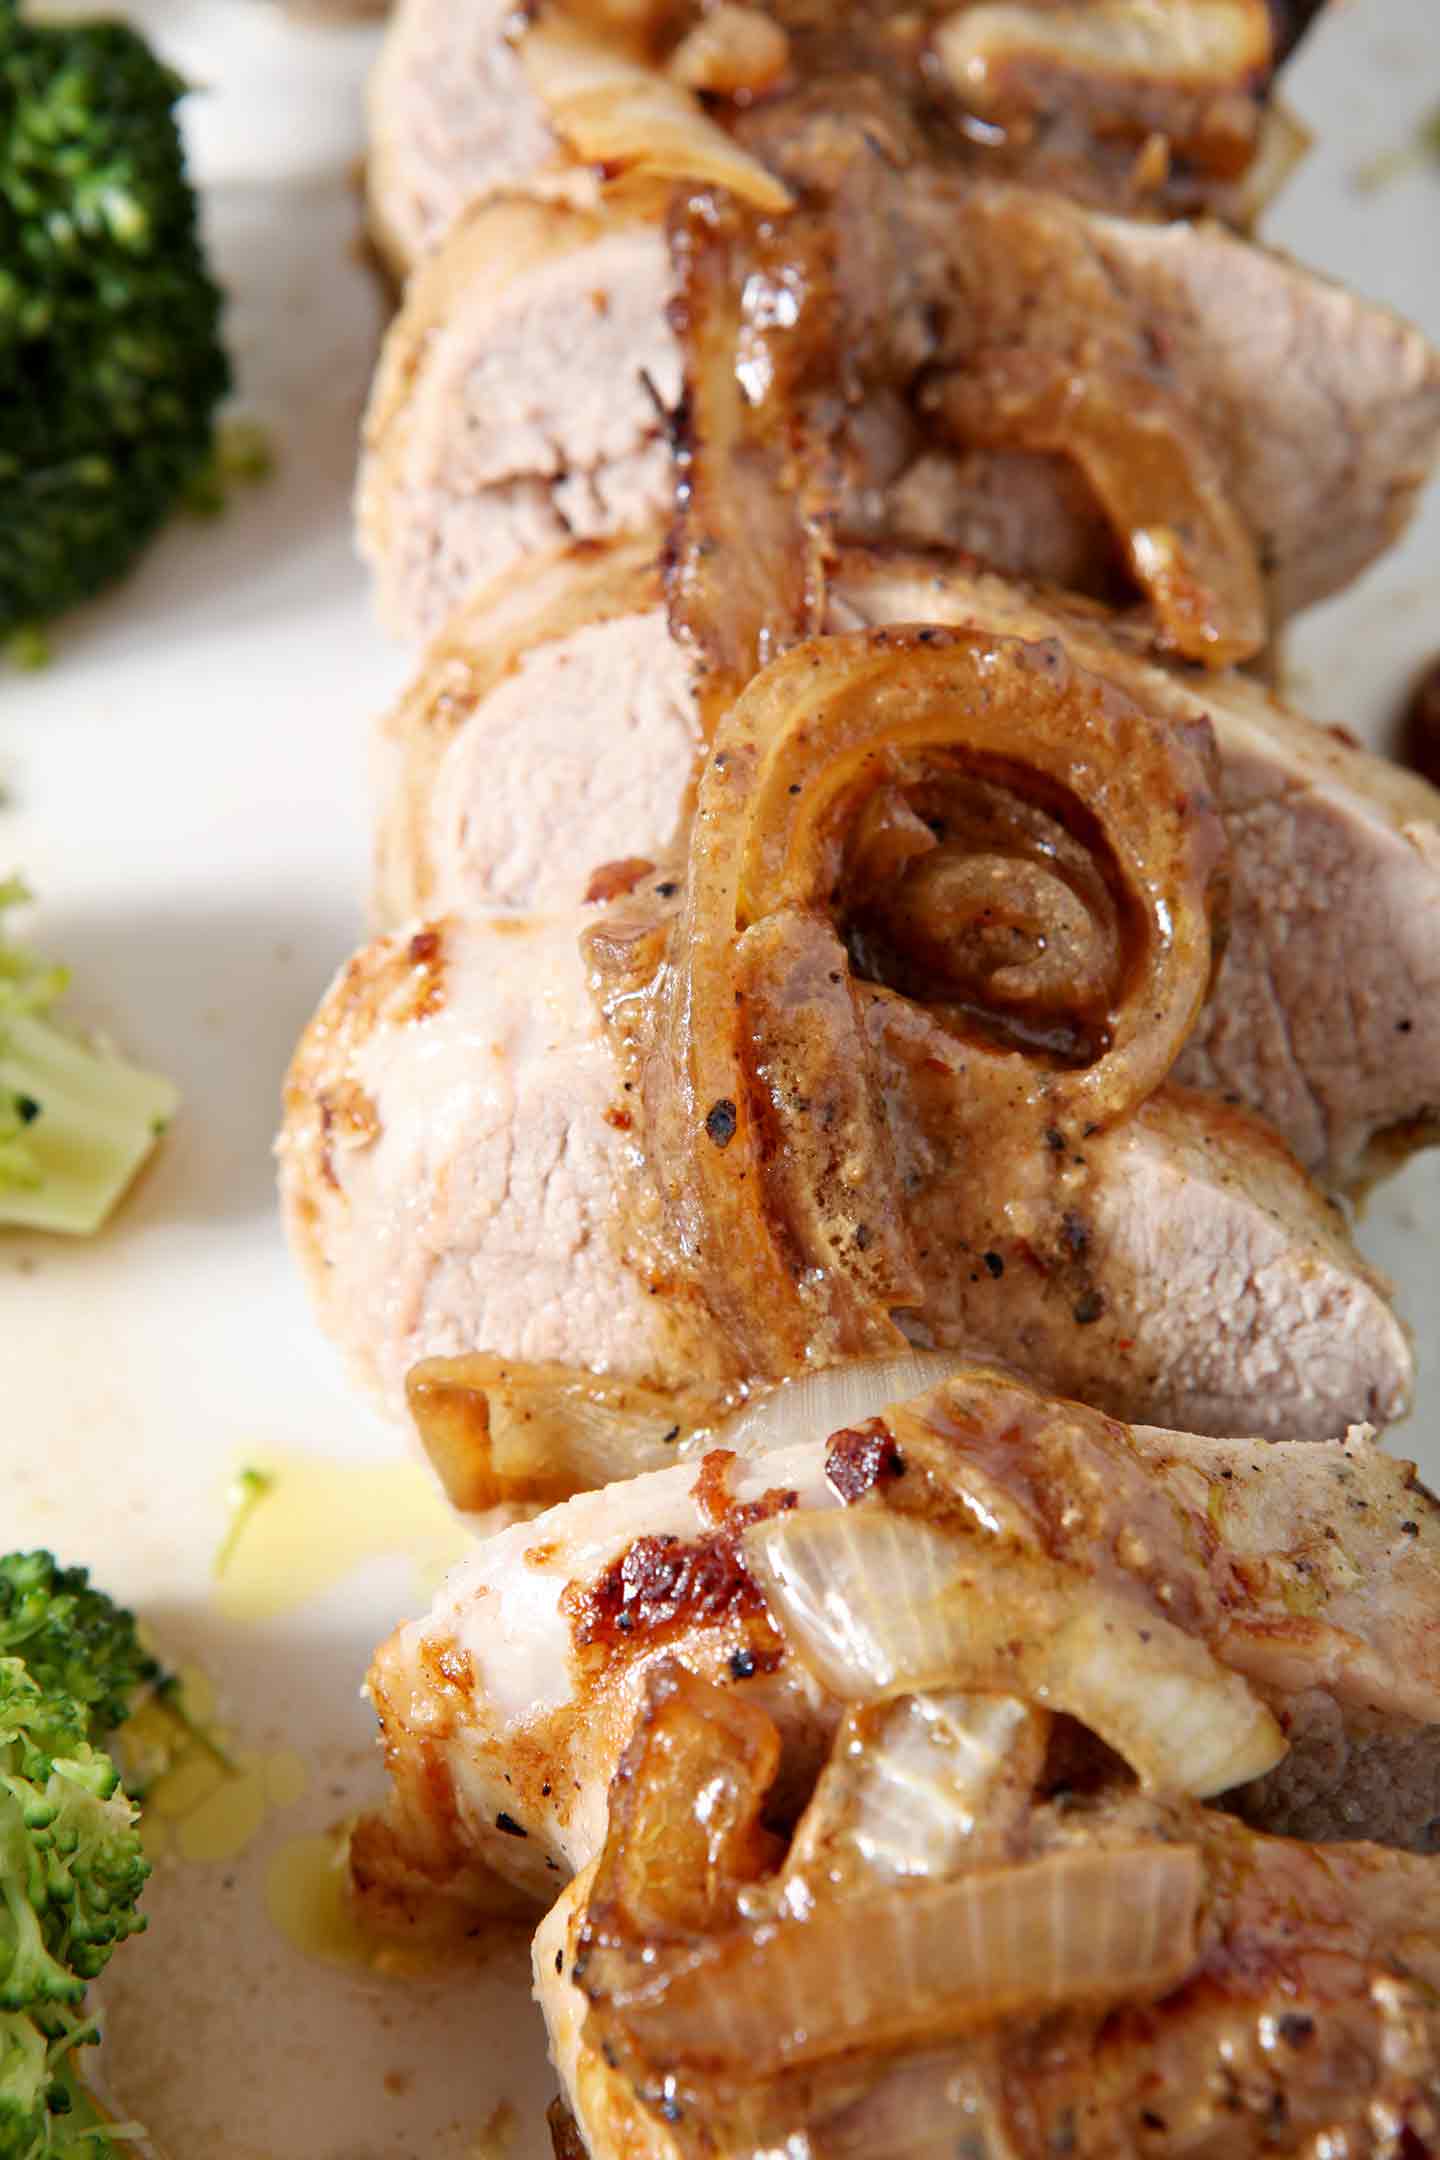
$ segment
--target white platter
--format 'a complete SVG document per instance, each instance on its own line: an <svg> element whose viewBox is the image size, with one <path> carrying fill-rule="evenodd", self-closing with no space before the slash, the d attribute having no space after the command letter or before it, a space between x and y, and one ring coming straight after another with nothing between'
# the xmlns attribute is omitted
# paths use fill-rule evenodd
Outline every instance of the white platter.
<svg viewBox="0 0 1440 2160"><path fill-rule="evenodd" d="M265 1892L278 1858L379 1792L381 1780L358 1684L373 1643L420 1600L446 1540L418 1523L420 1479L394 1510L398 1551L362 1559L330 1587L261 1620L238 1618L212 1579L229 1480L240 1463L282 1455L337 1463L334 1507L367 1513L365 1469L395 1459L402 1444L354 1403L313 1332L284 1254L272 1201L269 1144L290 1045L333 967L362 933L368 847L364 782L368 722L403 680L406 661L374 631L347 524L355 431L380 320L380 301L354 250L361 86L371 33L305 27L258 0L158 0L135 11L206 92L189 114L247 407L273 430L280 470L219 524L172 530L125 592L66 627L51 671L0 682L0 871L21 864L45 900L26 934L74 967L77 1011L182 1083L186 1107L160 1159L109 1234L88 1247L0 1235L0 1528L4 1545L50 1542L142 1607L170 1656L204 1668L239 1749L281 1759L259 1833L230 1859L183 1859L177 1829L148 1895L152 1932L117 1959L110 1983L109 2081L176 2160L378 2160L542 2155L549 2078L517 1951L442 1983L319 1962L272 1922ZM1267 227L1272 239L1440 332L1440 167L1421 163L1367 188L1356 177L1402 143L1440 92L1433 0L1341 0L1291 75L1291 96L1320 143ZM1292 685L1316 716L1384 745L1406 683L1440 645L1440 490L1408 539L1363 585L1307 620L1292 644ZM1424 1358L1419 1410L1396 1443L1440 1478L1440 1340L1434 1284L1440 1241L1440 1156L1428 1157L1375 1196L1359 1229L1366 1251L1395 1274Z"/></svg>

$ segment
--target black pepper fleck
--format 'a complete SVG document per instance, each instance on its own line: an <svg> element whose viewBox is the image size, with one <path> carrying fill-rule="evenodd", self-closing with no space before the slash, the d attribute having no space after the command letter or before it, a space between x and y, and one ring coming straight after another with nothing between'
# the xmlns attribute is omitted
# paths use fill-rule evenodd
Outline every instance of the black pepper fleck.
<svg viewBox="0 0 1440 2160"><path fill-rule="evenodd" d="M723 1150L733 1138L737 1127L736 1105L731 1099L721 1099L711 1106L705 1120L705 1128L710 1141Z"/></svg>
<svg viewBox="0 0 1440 2160"><path fill-rule="evenodd" d="M984 1265L992 1277L998 1280L1004 1273L1004 1259L999 1253L992 1251L987 1251L983 1256Z"/></svg>
<svg viewBox="0 0 1440 2160"><path fill-rule="evenodd" d="M528 1836L528 1832L504 1810L497 1813L495 1820L497 1829L504 1833L513 1837L524 1838Z"/></svg>

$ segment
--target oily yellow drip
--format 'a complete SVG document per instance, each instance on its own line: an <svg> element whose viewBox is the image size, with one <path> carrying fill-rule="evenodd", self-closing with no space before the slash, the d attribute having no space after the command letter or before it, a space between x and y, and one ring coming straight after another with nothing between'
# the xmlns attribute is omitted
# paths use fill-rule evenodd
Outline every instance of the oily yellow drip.
<svg viewBox="0 0 1440 2160"><path fill-rule="evenodd" d="M148 1856L153 1860L174 1852L183 1860L215 1864L235 1859L252 1843L272 1810L293 1805L303 1796L309 1779L304 1761L291 1750L265 1755L241 1754L228 1767L211 1756L193 1752L183 1757L147 1794L142 1817L142 1836Z"/></svg>
<svg viewBox="0 0 1440 2160"><path fill-rule="evenodd" d="M412 1978L437 1971L437 1960L432 1954L371 1935L362 1925L349 1891L346 1861L348 1839L344 1833L300 1836L288 1840L271 1858L266 1879L266 1905L273 1926L297 1951L323 1962L391 1978Z"/></svg>
<svg viewBox="0 0 1440 2160"><path fill-rule="evenodd" d="M216 1599L228 1618L249 1621L268 1619L292 1610L335 1586L366 1561L393 1553L408 1557L415 1566L419 1599L428 1597L450 1566L464 1556L471 1540L444 1500L432 1475L421 1464L405 1461L361 1465L297 1454L265 1459L249 1467L262 1473L263 1485L246 1487L243 1508L222 1547L223 1562L217 1574Z"/></svg>

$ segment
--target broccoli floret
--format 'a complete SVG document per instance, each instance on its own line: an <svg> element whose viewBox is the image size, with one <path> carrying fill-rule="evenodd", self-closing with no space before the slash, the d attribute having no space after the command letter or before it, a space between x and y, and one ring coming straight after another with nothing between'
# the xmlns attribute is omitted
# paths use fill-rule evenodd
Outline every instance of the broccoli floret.
<svg viewBox="0 0 1440 2160"><path fill-rule="evenodd" d="M161 1667L140 1643L134 1616L90 1584L87 1569L62 1569L50 1553L39 1551L0 1556L0 1656L22 1658L30 1678L45 1692L68 1695L86 1713L88 1741L98 1746L125 1721L141 1691L162 1684Z"/></svg>
<svg viewBox="0 0 1440 2160"><path fill-rule="evenodd" d="M86 1739L87 1716L78 1702L39 1687L19 1658L0 1658L0 2010L31 2012L51 2004L78 2005L118 1943L144 1925L136 1907L148 1870L135 1826L135 1807L121 1789L115 1765Z"/></svg>
<svg viewBox="0 0 1440 2160"><path fill-rule="evenodd" d="M76 2052L98 2036L85 1999L88 1983L102 1971L117 1945L145 1926L137 1904L149 1871L136 1829L136 1812L109 1757L92 1744L91 1732L125 1710L129 1694L154 1671L138 1644L131 1617L90 1587L84 1570L62 1571L45 1555L13 1555L0 1562L0 1636L25 1654L0 1657L0 2160L117 2160L134 2127L106 2124L84 2088L76 2067Z"/></svg>
<svg viewBox="0 0 1440 2160"><path fill-rule="evenodd" d="M177 1108L178 1096L171 1082L133 1067L108 1050L94 1047L56 1025L47 1014L68 983L65 971L45 964L5 941L0 921L0 1224L89 1236L103 1225ZM0 884L0 920L6 908L28 897L21 883ZM0 486L0 526L5 516Z"/></svg>
<svg viewBox="0 0 1440 2160"><path fill-rule="evenodd" d="M50 617L122 576L213 454L213 412L232 380L219 335L222 298L205 265L174 107L185 87L133 30L117 23L29 23L11 0L0 0L0 637Z"/></svg>

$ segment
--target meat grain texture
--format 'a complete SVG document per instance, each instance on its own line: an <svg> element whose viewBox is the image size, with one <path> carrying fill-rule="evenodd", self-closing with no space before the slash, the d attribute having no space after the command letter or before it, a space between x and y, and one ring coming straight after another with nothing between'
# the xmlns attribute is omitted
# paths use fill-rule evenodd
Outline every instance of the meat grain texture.
<svg viewBox="0 0 1440 2160"><path fill-rule="evenodd" d="M287 1228L322 1324L367 1387L403 1415L405 1373L419 1358L484 1346L511 1357L566 1363L643 1378L652 1366L650 1303L641 1285L618 1266L610 1237L621 1132L611 1120L618 1095L611 1054L592 1016L581 969L574 916L446 921L381 940L345 967L301 1042L287 1083L285 1123L279 1145L281 1198Z"/></svg>
<svg viewBox="0 0 1440 2160"><path fill-rule="evenodd" d="M447 911L563 909L585 901L598 866L656 857L676 834L701 740L688 656L667 632L655 540L641 539L582 543L538 556L459 609L430 649L412 688L380 724L376 740L376 903L382 922Z"/></svg>
<svg viewBox="0 0 1440 2160"><path fill-rule="evenodd" d="M436 255L418 270L386 341L366 415L358 498L361 549L374 570L381 616L397 635L416 637L436 632L459 603L528 555L559 543L648 526L668 511L674 482L664 416L680 395L680 358L664 314L670 272L662 233L652 223L508 200L467 210Z"/></svg>
<svg viewBox="0 0 1440 2160"><path fill-rule="evenodd" d="M594 175L565 158L525 79L514 45L506 33L512 10L500 0L397 0L369 86L367 196L370 232L390 270L401 280L440 243L465 208L503 194L549 194L582 205L593 203L598 191Z"/></svg>

